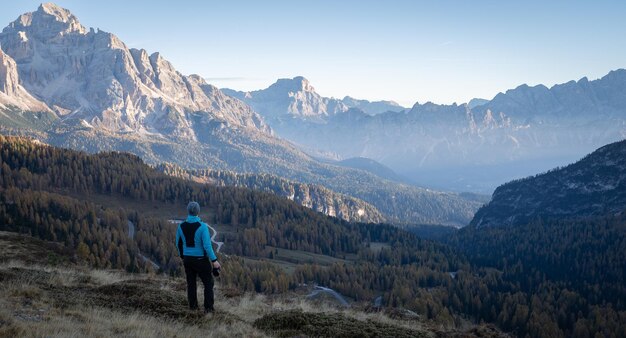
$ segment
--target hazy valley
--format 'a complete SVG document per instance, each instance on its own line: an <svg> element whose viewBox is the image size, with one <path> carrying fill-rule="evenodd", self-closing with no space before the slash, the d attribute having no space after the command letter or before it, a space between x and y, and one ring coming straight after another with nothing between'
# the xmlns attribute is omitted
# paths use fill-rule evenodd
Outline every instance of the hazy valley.
<svg viewBox="0 0 626 338"><path fill-rule="evenodd" d="M252 92L225 91L249 104L264 117L277 134L303 147L311 153L343 159L354 157L367 157L382 163L418 184L450 190L491 193L499 184L573 162L602 145L622 139L626 134L626 116L623 108L626 103L626 71L621 69L612 72L600 79L591 81L585 78L548 88L542 85L531 87L524 85L497 95L491 100L482 100L467 104L440 105L429 102L423 104L417 103L410 109L390 105L386 106L387 112L374 114L358 105L347 105L340 100L321 97L305 78L282 79L266 89Z"/></svg>

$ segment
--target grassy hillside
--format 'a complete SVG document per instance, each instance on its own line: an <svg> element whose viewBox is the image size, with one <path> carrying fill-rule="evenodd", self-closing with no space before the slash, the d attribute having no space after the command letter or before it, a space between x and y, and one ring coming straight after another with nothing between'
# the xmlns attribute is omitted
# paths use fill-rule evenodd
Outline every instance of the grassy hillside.
<svg viewBox="0 0 626 338"><path fill-rule="evenodd" d="M152 274L130 274L122 271L90 269L74 255L57 244L35 239L29 236L0 232L0 281L4 287L0 291L0 336L12 337L29 336L118 336L151 337L159 336L258 337L277 336L281 337L302 336L331 337L418 337L461 336L498 337L498 331L488 326L470 326L465 330L447 330L411 315L385 309L377 311L364 307L341 308L324 301L313 301L306 298L306 288L279 295L266 295L251 293L237 294L224 287L218 278L216 286L216 313L208 316L187 309L184 279ZM32 264L42 256L57 257L49 264Z"/></svg>

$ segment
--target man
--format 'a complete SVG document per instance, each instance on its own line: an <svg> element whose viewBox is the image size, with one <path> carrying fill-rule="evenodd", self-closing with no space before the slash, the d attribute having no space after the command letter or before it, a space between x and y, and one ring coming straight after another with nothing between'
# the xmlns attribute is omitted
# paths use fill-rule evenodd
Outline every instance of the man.
<svg viewBox="0 0 626 338"><path fill-rule="evenodd" d="M206 314L214 311L214 304L213 281L212 273L215 269L216 275L221 267L213 250L207 224L203 223L199 217L200 207L197 202L190 202L187 207L188 213L188 218L178 226L176 237L176 246L180 255L183 259L187 283L188 302L191 309L194 310L198 308L197 291L196 279L198 275L204 284L204 310Z"/></svg>

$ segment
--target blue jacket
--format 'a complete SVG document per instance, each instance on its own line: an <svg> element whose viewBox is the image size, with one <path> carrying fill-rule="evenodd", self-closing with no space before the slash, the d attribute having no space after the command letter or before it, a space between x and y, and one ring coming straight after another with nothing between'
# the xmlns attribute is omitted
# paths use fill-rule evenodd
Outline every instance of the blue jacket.
<svg viewBox="0 0 626 338"><path fill-rule="evenodd" d="M208 225L202 222L198 216L189 215L183 223L179 224L176 235L176 246L181 257L189 256L198 257L208 256L211 261L217 261L217 258L212 247Z"/></svg>

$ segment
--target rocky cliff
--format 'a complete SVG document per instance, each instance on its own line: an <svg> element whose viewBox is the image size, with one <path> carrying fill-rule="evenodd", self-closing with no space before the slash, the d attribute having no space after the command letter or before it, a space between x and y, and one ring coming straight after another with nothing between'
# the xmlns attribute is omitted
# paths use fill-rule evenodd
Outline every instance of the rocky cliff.
<svg viewBox="0 0 626 338"><path fill-rule="evenodd" d="M197 112L203 123L218 122L232 127L264 132L270 131L260 117L245 104L226 96L197 76L184 76L158 53L148 54L145 50L129 49L115 34L83 27L76 17L67 10L50 3L40 5L37 11L23 14L0 33L0 43L4 51L16 61L23 85L29 92L45 101L61 116L68 120L77 120L84 126L113 132L128 131L143 133L153 133L196 140L199 136L192 127L194 123L190 114Z"/></svg>

